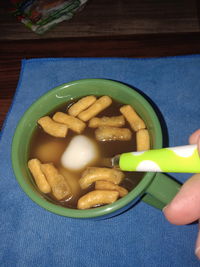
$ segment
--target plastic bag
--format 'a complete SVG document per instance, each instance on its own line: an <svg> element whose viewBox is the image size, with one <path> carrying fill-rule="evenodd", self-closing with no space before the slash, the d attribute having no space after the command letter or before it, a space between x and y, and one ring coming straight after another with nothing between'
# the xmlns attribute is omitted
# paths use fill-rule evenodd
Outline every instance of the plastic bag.
<svg viewBox="0 0 200 267"><path fill-rule="evenodd" d="M38 34L42 34L48 30L53 26L65 20L71 19L75 13L83 7L87 0L31 0L27 1L17 0L11 0L13 7L12 13L17 16L19 20L32 30Z"/></svg>

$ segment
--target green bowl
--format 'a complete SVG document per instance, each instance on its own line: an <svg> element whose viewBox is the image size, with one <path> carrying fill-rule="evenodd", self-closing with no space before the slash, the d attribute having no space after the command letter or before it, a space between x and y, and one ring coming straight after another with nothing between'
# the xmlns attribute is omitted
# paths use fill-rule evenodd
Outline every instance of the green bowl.
<svg viewBox="0 0 200 267"><path fill-rule="evenodd" d="M132 205L145 191L148 186L154 178L154 173L145 173L140 183L127 195L114 203L97 208L85 210L79 210L62 207L48 200L38 191L27 167L29 143L30 143L31 137L37 125L37 120L57 107L70 100L89 95L97 95L95 96L107 95L122 103L132 105L136 110L138 114L142 117L146 124L150 134L152 148L162 148L162 134L160 124L156 114L149 102L139 93L133 89L119 82L102 79L84 79L61 85L51 90L36 101L30 107L24 114L17 126L13 139L12 146L12 164L15 175L18 182L26 194L37 204L49 211L63 216L75 218L105 218L113 216L124 211Z"/></svg>

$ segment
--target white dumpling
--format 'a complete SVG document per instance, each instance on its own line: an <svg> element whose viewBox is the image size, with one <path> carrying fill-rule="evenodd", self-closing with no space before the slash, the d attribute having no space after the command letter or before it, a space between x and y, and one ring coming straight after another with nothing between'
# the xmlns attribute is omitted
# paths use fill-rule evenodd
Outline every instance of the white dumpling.
<svg viewBox="0 0 200 267"><path fill-rule="evenodd" d="M64 167L68 169L74 170L78 170L82 169L97 158L97 149L94 143L87 137L82 135L78 135L73 138L67 147L63 154L61 158L61 162Z"/></svg>

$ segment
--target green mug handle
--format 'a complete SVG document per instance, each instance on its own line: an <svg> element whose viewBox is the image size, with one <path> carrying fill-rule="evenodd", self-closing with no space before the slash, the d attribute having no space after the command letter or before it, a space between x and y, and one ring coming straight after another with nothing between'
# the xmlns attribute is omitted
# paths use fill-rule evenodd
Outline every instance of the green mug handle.
<svg viewBox="0 0 200 267"><path fill-rule="evenodd" d="M181 184L169 177L165 174L161 173L157 173L154 178L152 182L147 189L144 196L142 197L142 201L154 207L162 210L174 197L178 192L180 190Z"/></svg>

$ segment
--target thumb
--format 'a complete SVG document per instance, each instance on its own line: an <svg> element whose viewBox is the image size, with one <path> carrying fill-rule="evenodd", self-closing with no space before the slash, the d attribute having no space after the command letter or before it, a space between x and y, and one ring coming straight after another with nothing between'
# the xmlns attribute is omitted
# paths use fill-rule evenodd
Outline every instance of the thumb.
<svg viewBox="0 0 200 267"><path fill-rule="evenodd" d="M163 211L166 217L171 223L179 225L191 223L191 222L195 221L200 218L200 174L196 174L191 177L191 178L187 180L183 186L181 188L179 192L175 197L170 204L165 207Z"/></svg>

